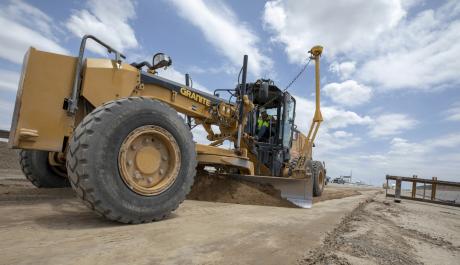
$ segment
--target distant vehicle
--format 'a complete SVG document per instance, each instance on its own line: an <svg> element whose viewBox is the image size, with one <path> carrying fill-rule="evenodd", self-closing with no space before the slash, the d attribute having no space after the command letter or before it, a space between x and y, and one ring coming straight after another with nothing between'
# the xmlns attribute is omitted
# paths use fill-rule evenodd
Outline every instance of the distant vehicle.
<svg viewBox="0 0 460 265"><path fill-rule="evenodd" d="M343 178L339 177L333 179L333 183L341 184L345 184L346 182Z"/></svg>
<svg viewBox="0 0 460 265"><path fill-rule="evenodd" d="M331 182L331 179L328 175L326 178L325 185L326 185Z"/></svg>
<svg viewBox="0 0 460 265"><path fill-rule="evenodd" d="M352 183L352 176L350 175L346 176L348 175L342 175L341 177L340 175L340 180L341 178L344 182L345 183Z"/></svg>

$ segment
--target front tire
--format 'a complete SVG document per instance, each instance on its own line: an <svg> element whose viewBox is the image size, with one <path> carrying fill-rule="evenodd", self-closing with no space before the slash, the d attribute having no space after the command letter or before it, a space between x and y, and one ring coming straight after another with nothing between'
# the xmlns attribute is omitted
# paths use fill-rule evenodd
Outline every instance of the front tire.
<svg viewBox="0 0 460 265"><path fill-rule="evenodd" d="M67 156L67 165L69 177L73 188L86 205L107 219L125 223L140 223L154 221L163 219L178 207L190 190L194 180L196 164L196 153L192 134L182 119L175 110L160 101L145 98L133 97L111 101L97 108L87 115L77 127L70 141ZM161 170L161 175L173 176L175 180L163 182L153 179L159 176ZM153 143L159 139L163 139L160 148ZM155 187L158 183L162 183L161 187ZM138 139L136 135L145 135ZM153 138L147 137L149 132ZM169 145L169 138L173 144ZM130 168L135 167L134 172Z"/></svg>
<svg viewBox="0 0 460 265"><path fill-rule="evenodd" d="M49 162L49 151L27 150L20 150L20 165L23 172L27 179L35 186L39 188L60 188L69 187L70 185L68 178L66 176L65 170L56 166L52 166Z"/></svg>

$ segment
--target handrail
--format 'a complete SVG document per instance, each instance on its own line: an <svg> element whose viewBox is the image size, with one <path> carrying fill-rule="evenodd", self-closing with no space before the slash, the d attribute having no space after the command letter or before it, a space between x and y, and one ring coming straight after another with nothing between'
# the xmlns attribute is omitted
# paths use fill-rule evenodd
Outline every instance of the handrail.
<svg viewBox="0 0 460 265"><path fill-rule="evenodd" d="M75 72L75 76L71 94L70 98L66 98L67 106L67 111L69 115L74 115L78 108L78 98L79 90L81 82L81 70L83 62L83 58L87 39L91 39L93 40L102 46L106 48L109 53L115 53L115 59L120 65L121 61L120 57L121 58L126 59L126 56L102 41L92 35L84 35L81 42L77 64Z"/></svg>

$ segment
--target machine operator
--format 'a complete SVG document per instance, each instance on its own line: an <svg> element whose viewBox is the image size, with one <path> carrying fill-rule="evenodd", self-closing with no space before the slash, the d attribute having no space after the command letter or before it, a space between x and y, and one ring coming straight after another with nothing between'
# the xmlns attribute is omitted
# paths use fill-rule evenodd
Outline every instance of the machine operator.
<svg viewBox="0 0 460 265"><path fill-rule="evenodd" d="M272 118L271 116L267 114L267 112L264 107L260 109L260 114L257 123L257 127L258 131L257 136L258 136L258 140L262 142L268 142L270 134L270 125Z"/></svg>

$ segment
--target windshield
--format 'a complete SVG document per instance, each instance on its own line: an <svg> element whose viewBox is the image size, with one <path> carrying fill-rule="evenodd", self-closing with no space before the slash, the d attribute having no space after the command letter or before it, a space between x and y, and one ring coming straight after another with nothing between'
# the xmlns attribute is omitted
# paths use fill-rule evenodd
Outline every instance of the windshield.
<svg viewBox="0 0 460 265"><path fill-rule="evenodd" d="M286 112L284 113L283 128L283 146L289 148L290 148L291 142L292 129L294 121L295 107L295 102L293 98L288 94L286 94L285 100Z"/></svg>

